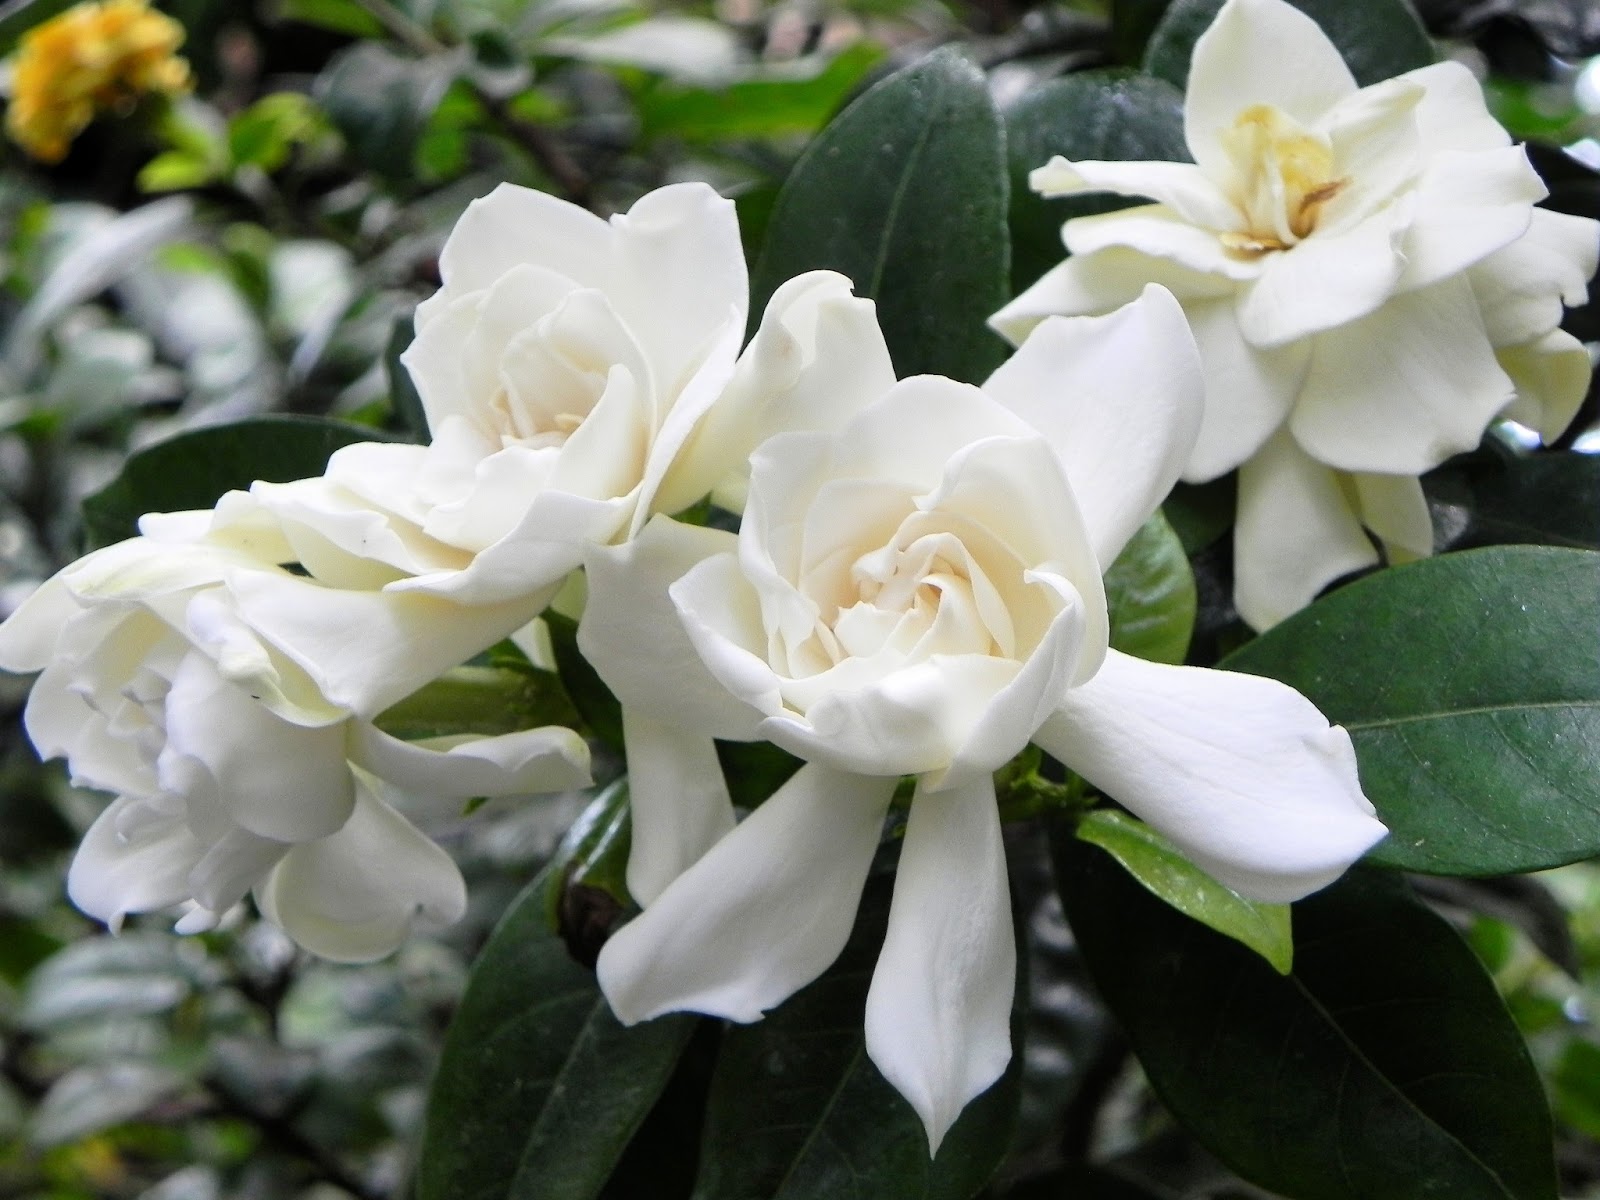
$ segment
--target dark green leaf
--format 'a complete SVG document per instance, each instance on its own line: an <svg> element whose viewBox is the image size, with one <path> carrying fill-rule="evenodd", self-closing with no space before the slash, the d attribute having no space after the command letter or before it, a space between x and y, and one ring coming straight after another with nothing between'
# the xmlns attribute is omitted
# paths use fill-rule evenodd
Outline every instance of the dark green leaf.
<svg viewBox="0 0 1600 1200"><path fill-rule="evenodd" d="M852 104L814 140L785 184L772 216L765 248L753 275L752 322L758 321L772 292L787 279L811 269L833 269L851 277L858 294L873 298L899 376L934 372L972 383L981 382L1003 358L1003 344L983 323L1005 301L1008 276L1007 192L1001 127L980 70L953 49L945 49L879 83Z"/></svg>
<svg viewBox="0 0 1600 1200"><path fill-rule="evenodd" d="M742 807L753 807L769 797L803 765L803 761L778 747L764 742L717 742L717 752L733 802Z"/></svg>
<svg viewBox="0 0 1600 1200"><path fill-rule="evenodd" d="M316 96L358 159L366 166L399 186L414 182L414 155L425 126L466 61L461 54L445 53L423 58L405 57L375 42L358 42L337 54L317 79Z"/></svg>
<svg viewBox="0 0 1600 1200"><path fill-rule="evenodd" d="M1143 62L1147 44L1172 0L1111 0L1111 47L1113 57L1117 63L1135 68Z"/></svg>
<svg viewBox="0 0 1600 1200"><path fill-rule="evenodd" d="M1115 210L1139 202L1105 195L1045 199L1028 187L1028 174L1058 154L1074 160L1153 160L1190 161L1182 127L1182 94L1163 80L1119 71L1096 71L1070 75L1032 88L1004 112L1010 181L1011 287L1018 294L1065 257L1060 230L1067 219Z"/></svg>
<svg viewBox="0 0 1600 1200"><path fill-rule="evenodd" d="M136 536L138 518L144 514L210 508L226 491L245 489L254 481L283 482L320 475L330 455L338 448L360 441L386 440L384 433L368 427L323 418L270 416L184 433L132 455L115 480L83 501L84 528L91 549Z"/></svg>
<svg viewBox="0 0 1600 1200"><path fill-rule="evenodd" d="M1397 878L1353 875L1296 906L1297 947L1294 974L1281 977L1253 953L1180 914L1145 891L1103 853L1062 832L1056 838L1058 881L1069 920L1108 1005L1121 1021L1154 1087L1184 1127L1246 1179L1299 1200L1418 1200L1553 1200L1556 1194L1548 1116L1541 1085L1519 1033L1479 961L1447 922L1413 900Z"/></svg>
<svg viewBox="0 0 1600 1200"><path fill-rule="evenodd" d="M1289 906L1278 904L1266 904L1246 899L1202 871L1185 857L1165 838L1149 826L1117 810L1101 808L1086 814L1078 826L1078 837L1107 851L1149 891L1186 915L1256 951L1281 974L1288 974L1293 961L1293 939Z"/></svg>
<svg viewBox="0 0 1600 1200"><path fill-rule="evenodd" d="M624 750L621 705L580 650L577 643L577 622L551 609L545 615L559 676L574 706L591 733L619 752Z"/></svg>
<svg viewBox="0 0 1600 1200"><path fill-rule="evenodd" d="M1360 4L1343 0L1290 0L1291 4L1315 19L1343 56L1359 84L1365 86L1432 63L1435 59L1434 48L1418 18L1403 0L1361 0ZM1210 25L1224 0L1173 0L1151 38L1144 63L1145 71L1184 88L1195 41Z"/></svg>
<svg viewBox="0 0 1600 1200"><path fill-rule="evenodd" d="M1065 1166L1000 1193L998 1200L1168 1200L1172 1193L1150 1190L1144 1185L1122 1177L1109 1170L1086 1166Z"/></svg>
<svg viewBox="0 0 1600 1200"><path fill-rule="evenodd" d="M1423 483L1433 510L1437 541L1453 549L1519 542L1600 550L1600 456L1565 451L1520 455L1490 437L1478 451L1454 460L1424 477Z"/></svg>
<svg viewBox="0 0 1600 1200"><path fill-rule="evenodd" d="M1369 856L1384 865L1440 874L1501 874L1543 868L1600 854L1600 553L1540 547L1496 547L1449 555L1384 571L1338 590L1229 656L1224 666L1280 679L1303 691L1331 720L1348 728L1356 744L1363 788L1392 832Z"/></svg>
<svg viewBox="0 0 1600 1200"><path fill-rule="evenodd" d="M297 21L357 37L370 38L383 37L384 29L380 22L356 0L280 0L278 11L285 20Z"/></svg>
<svg viewBox="0 0 1600 1200"><path fill-rule="evenodd" d="M600 797L575 827L566 846L510 908L474 965L463 1000L448 1032L427 1107L418 1175L420 1200L587 1200L598 1195L630 1138L664 1086L695 1024L691 1017L668 1017L625 1030L612 1016L590 970L573 961L555 926L570 865L615 830L626 789L613 789Z"/></svg>
<svg viewBox="0 0 1600 1200"><path fill-rule="evenodd" d="M886 925L892 878L882 873L870 879L850 941L834 967L757 1023L728 1028L713 1079L696 1200L967 1200L983 1186L1005 1152L1017 1110L1021 1023L1014 1013L1012 1066L997 1084L967 1107L931 1161L924 1127L907 1102L883 1079L866 1055L863 1029L865 998Z"/></svg>
<svg viewBox="0 0 1600 1200"><path fill-rule="evenodd" d="M1197 612L1195 581L1181 541L1159 511L1131 538L1104 577L1111 624L1111 645L1119 651L1152 661L1180 664L1184 661Z"/></svg>
<svg viewBox="0 0 1600 1200"><path fill-rule="evenodd" d="M387 733L407 741L464 734L497 735L548 725L574 725L579 719L555 674L530 667L518 670L489 666L466 666L455 669L387 709L376 718L376 724Z"/></svg>
<svg viewBox="0 0 1600 1200"><path fill-rule="evenodd" d="M430 441L430 431L419 391L399 357L413 341L413 318L409 315L396 318L392 325L386 349L384 362L389 388L391 408L394 417L413 440L425 444Z"/></svg>
<svg viewBox="0 0 1600 1200"><path fill-rule="evenodd" d="M881 48L869 42L859 42L839 54L811 77L758 79L734 83L722 88L691 87L654 76L636 98L642 136L646 141L666 137L697 143L810 135L823 126L883 55Z"/></svg>
<svg viewBox="0 0 1600 1200"><path fill-rule="evenodd" d="M1216 480L1203 484L1177 483L1162 506L1162 513L1180 540L1186 552L1193 555L1210 546L1230 528L1234 521L1236 506L1236 476L1231 473Z"/></svg>

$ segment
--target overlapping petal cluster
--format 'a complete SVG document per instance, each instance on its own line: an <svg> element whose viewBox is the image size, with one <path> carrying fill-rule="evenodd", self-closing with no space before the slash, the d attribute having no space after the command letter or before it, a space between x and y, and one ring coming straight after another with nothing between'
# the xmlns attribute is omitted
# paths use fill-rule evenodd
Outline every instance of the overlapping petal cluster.
<svg viewBox="0 0 1600 1200"><path fill-rule="evenodd" d="M1294 691L1269 679L1141 662L1110 650L1102 571L1165 497L1192 448L1201 412L1201 373L1180 307L1158 287L1112 316L1047 321L981 389L940 378L832 371L826 385L858 410L834 430L776 435L757 449L738 535L656 519L631 543L592 550L580 646L623 702L636 827L628 882L646 909L606 944L598 965L602 988L624 1022L684 1008L750 1022L821 973L842 950L900 777L916 777L888 927L865 1012L868 1054L921 1115L934 1148L966 1103L996 1080L1008 1061L1015 950L993 773L1033 740L1168 834L1196 862L1244 895L1279 902L1324 886L1385 832L1359 788L1350 740ZM737 826L717 769L713 738L770 740L807 761L789 782Z"/></svg>
<svg viewBox="0 0 1600 1200"><path fill-rule="evenodd" d="M263 912L309 950L336 960L362 960L386 955L403 941L417 913L439 924L456 920L465 909L465 887L452 860L407 818L454 816L467 797L570 789L588 782L588 749L574 732L556 726L494 737L403 743L335 704L243 620L231 588L241 580L278 575L285 550L267 545L220 547L200 539L210 514L189 512L147 522L147 535L90 554L51 578L0 627L0 668L41 672L26 706L26 728L40 754L67 759L74 783L110 792L116 797L88 833L70 869L68 891L78 907L116 928L127 914L186 905L179 931L206 930L251 890Z"/></svg>
<svg viewBox="0 0 1600 1200"><path fill-rule="evenodd" d="M97 114L151 93L172 95L187 90L191 81L188 64L175 54L184 39L183 25L165 14L151 10L145 0L106 0L79 4L25 32L14 61L6 123L9 136L35 158L52 164L64 158L73 140Z"/></svg>
<svg viewBox="0 0 1600 1200"><path fill-rule="evenodd" d="M1046 315L1109 312L1155 280L1178 295L1199 343L1207 379L1206 413L1183 477L1200 482L1239 469L1235 600L1244 619L1261 629L1300 609L1334 578L1379 561L1367 529L1396 561L1432 553L1432 532L1417 475L1474 446L1494 419L1508 415L1551 439L1570 422L1589 385L1590 364L1582 344L1559 328L1563 304L1582 303L1600 251L1597 222L1533 207L1546 191L1518 148L1485 110L1481 89L1464 66L1447 61L1360 89L1333 44L1311 19L1282 0L1228 0L1195 47L1185 101L1185 133L1193 163L1052 161L1031 174L1032 187L1048 196L1100 191L1148 198L1155 203L1067 222L1062 236L1072 256L994 316L995 327L1016 341Z"/></svg>

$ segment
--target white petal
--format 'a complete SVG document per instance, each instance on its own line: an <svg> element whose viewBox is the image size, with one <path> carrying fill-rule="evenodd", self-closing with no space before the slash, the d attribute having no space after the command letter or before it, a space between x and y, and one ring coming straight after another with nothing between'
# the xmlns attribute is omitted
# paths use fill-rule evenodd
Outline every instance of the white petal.
<svg viewBox="0 0 1600 1200"><path fill-rule="evenodd" d="M1257 104L1277 107L1302 125L1310 126L1338 102L1357 90L1357 84L1339 53L1313 19L1281 0L1229 0L1195 43L1185 98L1185 130L1187 144L1197 163L1215 180L1227 179L1230 168L1227 154L1219 143L1224 132L1230 130L1242 111Z"/></svg>
<svg viewBox="0 0 1600 1200"><path fill-rule="evenodd" d="M1415 111L1415 117L1424 150L1430 154L1445 151L1478 151L1510 145L1511 138L1489 113L1481 84L1465 64L1448 60L1408 72L1397 78L1403 81L1421 84L1425 90L1424 98Z"/></svg>
<svg viewBox="0 0 1600 1200"><path fill-rule="evenodd" d="M925 1125L932 1155L964 1107L1002 1075L1012 1055L1009 1026L1016 975L1016 957L1005 856L992 778L980 777L964 787L933 794L919 792L913 800L896 877L887 932L867 996L865 1022L867 1054L891 1084L910 1102Z"/></svg>
<svg viewBox="0 0 1600 1200"><path fill-rule="evenodd" d="M490 737L456 737L409 742L395 738L365 722L351 722L348 749L351 760L398 789L444 800L566 791L590 784L590 751L581 737L570 729L553 725Z"/></svg>
<svg viewBox="0 0 1600 1200"><path fill-rule="evenodd" d="M1185 221L1214 230L1230 229L1238 222L1238 210L1195 164L1154 161L1072 161L1057 155L1044 166L1033 170L1029 176L1029 188L1047 198L1097 192L1145 198L1171 209Z"/></svg>
<svg viewBox="0 0 1600 1200"><path fill-rule="evenodd" d="M1359 473L1353 477L1360 521L1383 542L1391 564L1430 556L1433 550L1433 529L1427 502L1418 477Z"/></svg>
<svg viewBox="0 0 1600 1200"><path fill-rule="evenodd" d="M635 709L623 708L623 722L632 822L631 846L627 869L627 889L638 903L648 908L670 884L735 827L735 816L713 739L700 730L657 721Z"/></svg>
<svg viewBox="0 0 1600 1200"><path fill-rule="evenodd" d="M672 512L714 488L741 501L748 484L748 456L755 447L776 433L799 430L834 431L895 384L894 373L872 301L853 296L849 279L836 273L816 270L787 281L773 294L757 331L739 359L734 378L694 432L656 502L660 511Z"/></svg>
<svg viewBox="0 0 1600 1200"><path fill-rule="evenodd" d="M1062 228L1063 242L1073 255L1087 255L1117 247L1132 249L1188 270L1216 277L1220 280L1249 281L1262 274L1262 261L1241 257L1227 248L1213 228L1194 225L1164 205L1151 205L1069 220Z"/></svg>
<svg viewBox="0 0 1600 1200"><path fill-rule="evenodd" d="M1430 159L1414 190L1416 210L1402 245L1407 264L1398 286L1403 290L1419 289L1455 275L1523 236L1529 229L1534 204L1548 193L1519 145L1490 151L1441 153Z"/></svg>
<svg viewBox="0 0 1600 1200"><path fill-rule="evenodd" d="M1240 296L1239 323L1245 339L1259 347L1274 347L1353 321L1377 311L1393 295L1405 261L1397 249L1403 205L1393 206L1345 230L1331 232L1318 231L1289 249L1266 255L1260 277Z"/></svg>
<svg viewBox="0 0 1600 1200"><path fill-rule="evenodd" d="M697 564L720 553L731 556L738 539L729 532L683 524L659 515L634 539L616 547L592 547L585 562L589 593L578 632L579 649L625 706L644 716L703 731L707 736L741 740L753 739L760 716L728 691L709 670L688 635L668 588Z"/></svg>
<svg viewBox="0 0 1600 1200"><path fill-rule="evenodd" d="M1536 430L1547 444L1553 441L1572 423L1591 385L1592 368L1588 351L1582 342L1560 328L1529 344L1506 347L1497 352L1497 359L1517 388L1517 398L1504 415Z"/></svg>
<svg viewBox="0 0 1600 1200"><path fill-rule="evenodd" d="M67 880L68 896L81 911L106 923L115 932L129 913L154 911L177 903L189 897L188 874L205 850L178 818L147 827L133 838L124 838L117 830L122 815L139 801L119 796L92 824L73 858Z"/></svg>
<svg viewBox="0 0 1600 1200"><path fill-rule="evenodd" d="M458 868L445 852L362 786L350 822L332 836L292 848L255 894L265 915L284 929L299 945L325 958L343 962L370 961L390 953L405 940L418 914L441 926L459 920L466 910L466 890Z"/></svg>
<svg viewBox="0 0 1600 1200"><path fill-rule="evenodd" d="M1250 460L1241 466L1238 484L1238 517L1235 533L1235 602L1241 617L1256 630L1264 630L1309 604L1326 585L1345 574L1375 564L1379 557L1366 536L1335 472L1306 455L1286 431L1280 431Z"/></svg>
<svg viewBox="0 0 1600 1200"><path fill-rule="evenodd" d="M1109 566L1126 542L1167 496L1191 455L1206 400L1201 362L1182 309L1168 291L1151 285L1136 302L1104 317L1057 318L1038 327L1012 358L991 376L982 389L1044 434L1063 463L1100 563Z"/></svg>
<svg viewBox="0 0 1600 1200"><path fill-rule="evenodd" d="M66 622L80 610L58 574L38 587L0 624L0 669L20 673L40 671L49 665L56 652L57 639Z"/></svg>
<svg viewBox="0 0 1600 1200"><path fill-rule="evenodd" d="M618 1019L629 1025L671 1011L694 1011L750 1023L821 974L836 958L847 941L896 780L849 775L809 763L678 879L644 913L610 937L596 963L600 984Z"/></svg>
<svg viewBox="0 0 1600 1200"><path fill-rule="evenodd" d="M1305 340L1273 348L1257 348L1245 340L1239 327L1236 306L1230 299L1190 301L1184 308L1197 344L1204 373L1206 400L1198 437L1183 474L1185 479L1201 483L1226 473L1253 455L1290 413L1310 365L1312 344Z"/></svg>
<svg viewBox="0 0 1600 1200"><path fill-rule="evenodd" d="M1513 399L1514 385L1495 359L1467 281L1459 278L1393 298L1369 318L1319 335L1290 425L1296 439L1316 459L1342 470L1421 475L1453 454L1477 447L1488 424Z"/></svg>
<svg viewBox="0 0 1600 1200"><path fill-rule="evenodd" d="M341 723L318 728L292 724L269 712L260 702L217 675L210 661L191 653L177 670L165 703L168 750L202 764L219 786L219 798L231 818L247 832L284 842L300 842L322 837L341 827L348 818L355 798L345 750L345 730Z"/></svg>
<svg viewBox="0 0 1600 1200"><path fill-rule="evenodd" d="M1320 712L1295 690L1275 681L1236 673L1150 663L1113 652L1099 676L1073 692L1037 738L1041 746L1174 841L1187 857L1229 887L1252 899L1273 903L1292 901L1329 884L1387 832L1360 788L1354 750L1344 729L1330 726Z"/></svg>
<svg viewBox="0 0 1600 1200"><path fill-rule="evenodd" d="M503 182L487 196L473 200L453 228L440 256L440 272L446 288L417 314L420 327L437 315L441 296L458 296L490 287L512 267L523 264L548 268L572 280L576 286L603 287L611 273L611 231L604 221L580 207L545 193Z"/></svg>
<svg viewBox="0 0 1600 1200"><path fill-rule="evenodd" d="M1587 282L1595 273L1600 252L1600 221L1536 208L1526 234L1469 269L1468 275L1490 337L1496 347L1528 343L1553 330L1561 320L1563 303L1576 307L1588 302Z"/></svg>
<svg viewBox="0 0 1600 1200"><path fill-rule="evenodd" d="M1075 255L1055 267L989 319L990 326L1016 345L1044 318L1053 315L1075 316L1107 313L1137 299L1151 283L1165 287L1186 304L1192 300L1232 296L1237 286L1234 281L1189 270L1169 261L1121 247L1111 247L1090 255Z"/></svg>

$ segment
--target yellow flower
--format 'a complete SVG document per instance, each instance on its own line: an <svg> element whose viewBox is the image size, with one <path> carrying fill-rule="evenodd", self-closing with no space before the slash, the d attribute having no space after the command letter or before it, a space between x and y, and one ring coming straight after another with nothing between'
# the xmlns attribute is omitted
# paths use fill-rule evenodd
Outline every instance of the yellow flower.
<svg viewBox="0 0 1600 1200"><path fill-rule="evenodd" d="M188 89L191 79L188 63L174 54L184 37L183 26L171 18L148 8L147 0L105 0L79 4L24 34L13 64L10 105L5 123L10 137L35 159L52 163L63 159L72 141L99 111L126 108L145 93L173 94Z"/></svg>

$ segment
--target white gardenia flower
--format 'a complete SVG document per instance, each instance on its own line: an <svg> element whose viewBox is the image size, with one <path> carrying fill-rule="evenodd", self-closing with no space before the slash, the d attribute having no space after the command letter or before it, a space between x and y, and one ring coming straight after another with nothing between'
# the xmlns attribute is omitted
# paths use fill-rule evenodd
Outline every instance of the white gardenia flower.
<svg viewBox="0 0 1600 1200"><path fill-rule="evenodd" d="M1563 304L1582 304L1600 252L1600 224L1532 206L1547 193L1523 153L1488 114L1480 88L1464 65L1447 61L1360 89L1336 49L1312 19L1281 0L1229 0L1195 46L1185 104L1185 132L1193 163L1052 160L1031 175L1033 189L1050 196L1099 191L1148 198L1156 203L1066 222L1062 236L1071 256L991 319L997 329L1017 342L1045 315L1110 312L1153 280L1170 288L1183 304L1199 345L1207 381L1206 414L1183 478L1199 482L1239 469L1235 602L1247 622L1262 629L1300 609L1336 577L1379 561L1364 526L1396 561L1431 554L1433 533L1417 475L1478 444L1491 421L1508 415L1551 439L1570 422L1585 394L1591 369L1583 345L1558 328Z"/></svg>
<svg viewBox="0 0 1600 1200"><path fill-rule="evenodd" d="M66 758L73 783L114 793L114 800L88 832L69 870L68 891L77 907L117 929L126 914L186 905L179 932L208 930L252 888L261 910L302 946L325 957L349 962L380 957L398 946L419 914L436 924L452 923L465 912L465 886L451 858L407 818L457 817L466 797L566 790L588 782L588 749L572 731L553 727L488 738L458 737L408 745L328 702L308 679L243 623L227 589L238 580L279 570L243 548L221 549L194 539L210 515L190 512L146 521L162 538L140 537L94 552L56 574L0 625L0 670L39 672L24 714L27 732L41 756Z"/></svg>
<svg viewBox="0 0 1600 1200"><path fill-rule="evenodd" d="M305 578L257 580L236 590L242 610L343 705L372 711L530 622L592 546L627 539L655 512L677 512L724 483L735 492L755 441L778 428L809 427L829 410L789 405L784 398L823 343L837 361L875 325L870 302L854 298L844 277L819 271L792 280L774 295L752 348L741 358L748 303L747 273L733 204L701 183L659 188L610 221L543 193L506 184L470 205L443 247L441 291L418 307L416 339L402 358L420 394L433 439L427 447L365 442L336 451L321 477L231 494L217 508L215 537L224 542L239 531L270 527L291 543ZM319 590L315 603L294 597Z"/></svg>
<svg viewBox="0 0 1600 1200"><path fill-rule="evenodd" d="M866 1005L866 1046L874 1062L920 1114L934 1150L965 1104L999 1078L1008 1061L1015 953L993 773L1033 740L1168 835L1198 864L1244 895L1289 901L1330 882L1385 832L1360 790L1350 739L1285 684L1240 674L1156 665L1110 651L1102 571L1169 492L1198 430L1202 386L1192 340L1174 298L1157 288L1110 317L1050 320L980 389L929 375L891 384L836 430L776 435L756 451L739 535L657 518L630 544L592 551L580 646L624 704L635 830L629 881L645 911L611 938L598 960L599 981L619 1019L629 1023L679 1009L750 1022L823 972L844 946L892 796L902 775L917 777L885 941ZM769 740L807 760L790 781L737 826L717 769L713 738Z"/></svg>

